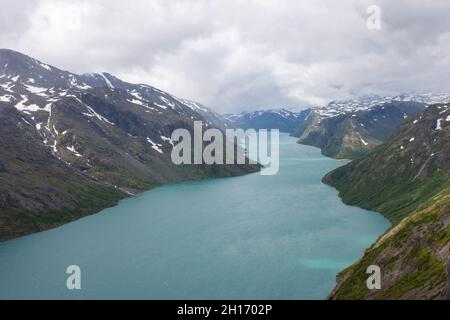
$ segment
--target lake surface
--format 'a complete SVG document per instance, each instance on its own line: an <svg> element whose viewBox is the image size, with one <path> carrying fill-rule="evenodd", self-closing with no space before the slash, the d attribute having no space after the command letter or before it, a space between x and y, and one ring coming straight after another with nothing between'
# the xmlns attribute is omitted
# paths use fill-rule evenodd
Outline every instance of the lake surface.
<svg viewBox="0 0 450 320"><path fill-rule="evenodd" d="M18 298L45 299L49 298L70 299L324 299L334 286L336 274L362 256L364 250L390 225L380 214L342 204L335 189L321 184L323 174L345 163L322 156L319 149L296 144L296 139L282 134L280 140L280 172L274 176L262 176L258 173L241 177L192 182L164 186L123 201L117 206L59 228L0 244L0 299ZM77 264L81 269L81 290L69 291L66 287L66 267Z"/></svg>

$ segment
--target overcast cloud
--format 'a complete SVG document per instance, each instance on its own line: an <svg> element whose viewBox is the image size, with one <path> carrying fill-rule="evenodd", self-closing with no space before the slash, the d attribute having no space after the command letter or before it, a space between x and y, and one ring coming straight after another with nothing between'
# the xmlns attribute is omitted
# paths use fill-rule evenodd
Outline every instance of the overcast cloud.
<svg viewBox="0 0 450 320"><path fill-rule="evenodd" d="M330 100L348 98L370 93L387 94L414 91L441 91L450 89L450 3L446 0L421 1L417 0L390 1L386 0L327 0L292 1L268 0L103 0L41 0L0 0L0 47L18 50L55 66L78 73L107 71L127 81L149 84L179 96L199 101L220 112L232 112L270 107L288 106L298 108L326 103ZM373 4L381 6L382 30L367 30L367 7Z"/></svg>

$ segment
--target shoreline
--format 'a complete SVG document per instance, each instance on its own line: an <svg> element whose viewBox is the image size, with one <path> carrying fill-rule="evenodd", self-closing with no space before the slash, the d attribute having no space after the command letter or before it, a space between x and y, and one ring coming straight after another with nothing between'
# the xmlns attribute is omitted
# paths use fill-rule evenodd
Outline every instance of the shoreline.
<svg viewBox="0 0 450 320"><path fill-rule="evenodd" d="M68 216L63 221L55 222L43 227L42 225L34 230L24 232L20 232L15 236L10 236L0 237L0 245L15 240L36 234L59 228L67 224L69 224L90 216L99 214L103 211L117 206L121 201L134 198L146 192L151 191L164 186L182 183L200 181L215 179L222 179L238 177L258 173L261 169L255 170L251 167L249 172L245 172L241 174L229 176L203 177L176 181L173 181L159 185L152 186L149 188L141 191L137 190L133 190L135 193L125 188L114 188L110 186L111 190L120 192L120 196L118 196L106 206L101 206L99 209L82 211L83 210L77 211L76 209L68 210L62 210L53 212L43 213L43 215L63 215L69 213L76 213L73 217ZM18 215L27 214L38 215L42 213L32 213L25 211L20 211L18 210L13 213ZM5 210L5 214L8 215L8 210ZM104 187L106 186L98 182L100 184Z"/></svg>
<svg viewBox="0 0 450 320"><path fill-rule="evenodd" d="M378 236L376 240L365 249L361 257L353 262L348 266L340 271L336 275L336 283L331 292L322 300L330 300L333 294L338 288L339 283L338 282L338 278L340 274L352 266L356 264L364 257L365 253L368 250L378 243L378 241L388 233L395 227L391 221L384 215L380 212L354 205L349 204L344 201L340 195L340 191L336 188L324 182L323 178L335 169L325 173L320 182L330 187L337 191L338 193L337 195L342 203L348 206L353 206L365 210L369 210L376 213L380 215L388 221L390 225L383 233ZM315 147L321 150L321 154L326 157L335 160L339 161L344 162L343 166L353 161L349 159L340 159L327 156L322 154L322 151L320 147L299 143L298 144L302 145Z"/></svg>
<svg viewBox="0 0 450 320"><path fill-rule="evenodd" d="M198 179L192 179L180 181L173 182L156 186L138 193L134 196L126 196L121 199L114 205L110 207L103 209L91 214L84 216L72 221L67 222L49 229L36 232L29 234L30 235L37 233L43 232L49 230L58 228L66 224L74 222L92 215L102 213L102 211L112 207L117 206L121 202L125 200L132 199L140 195L153 190L170 185L175 185L181 183L193 182L197 182L209 180L222 179L244 176L252 174L256 174L258 172L254 172L246 173L241 175L230 177L206 177ZM378 241L378 239L391 229L391 226L387 230L380 234L371 246ZM351 262L347 268L354 264L358 262L360 258L352 262ZM326 300L330 296L333 291L326 296L322 298L319 298ZM332 160L340 161L342 159L335 159L330 157L326 157ZM367 248L364 248L361 254L363 255ZM307 146L310 147L321 149L314 146ZM332 289L335 290L337 282ZM374 213L380 214L379 212L373 211ZM334 276L337 277L341 271ZM340 202L344 203L340 197ZM318 177L319 181L320 183L320 177ZM322 182L324 185L328 185ZM26 235L22 237L29 236ZM326 172L325 175L329 172Z"/></svg>

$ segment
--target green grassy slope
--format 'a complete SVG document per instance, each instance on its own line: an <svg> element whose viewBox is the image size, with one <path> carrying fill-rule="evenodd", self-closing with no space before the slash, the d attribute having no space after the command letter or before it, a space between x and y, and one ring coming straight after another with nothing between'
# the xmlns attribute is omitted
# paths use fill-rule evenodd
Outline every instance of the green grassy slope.
<svg viewBox="0 0 450 320"><path fill-rule="evenodd" d="M446 189L422 204L418 209L414 211L403 221L383 237L366 252L362 259L338 275L338 285L329 297L333 299L450 299L449 263L450 224L450 189ZM369 290L366 285L367 276L366 271L370 265L376 265L381 268L382 276L381 290Z"/></svg>
<svg viewBox="0 0 450 320"><path fill-rule="evenodd" d="M381 212L395 224L425 201L449 185L449 171L450 156L448 151L450 143L449 124L445 119L449 112L441 113L444 109L439 106L431 106L425 112L407 120L396 134L368 155L352 162L327 174L323 179L324 182L338 189L341 197L345 203L356 205ZM437 120L442 119L442 130L436 130Z"/></svg>
<svg viewBox="0 0 450 320"><path fill-rule="evenodd" d="M6 108L0 108L0 169L0 241L6 240L37 231L41 231L84 216L115 204L126 195L122 192L112 187L97 182L84 176L53 157L49 149L41 146L41 138L36 131L21 120L21 116L14 109Z"/></svg>
<svg viewBox="0 0 450 320"><path fill-rule="evenodd" d="M445 105L434 105L415 117L406 121L395 135L366 156L333 171L324 177L324 182L337 188L344 202L380 212L392 222L394 227L366 252L362 259L339 274L337 286L330 296L331 299L450 299L450 176L450 157L449 153L450 137L450 108ZM378 265L382 272L382 290L368 290L366 284L367 275L366 270L369 265Z"/></svg>

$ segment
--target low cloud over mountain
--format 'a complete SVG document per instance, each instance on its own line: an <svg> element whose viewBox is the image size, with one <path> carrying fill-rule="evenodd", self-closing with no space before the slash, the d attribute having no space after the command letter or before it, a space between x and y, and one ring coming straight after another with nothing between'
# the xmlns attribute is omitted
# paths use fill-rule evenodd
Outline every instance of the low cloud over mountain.
<svg viewBox="0 0 450 320"><path fill-rule="evenodd" d="M178 95L199 101L223 113L249 111L254 106L290 105L296 107L326 104L329 100L350 98L368 93L389 94L421 90L448 91L450 68L450 22L447 17L446 0L437 0L425 5L420 1L403 0L394 2L385 0L367 1L231 1L151 1L137 0L127 3L118 0L106 1L18 1L0 0L10 9L0 12L0 40L3 47L19 50L78 73L109 71L128 81L148 83ZM374 4L381 7L381 30L367 30L367 7Z"/></svg>

